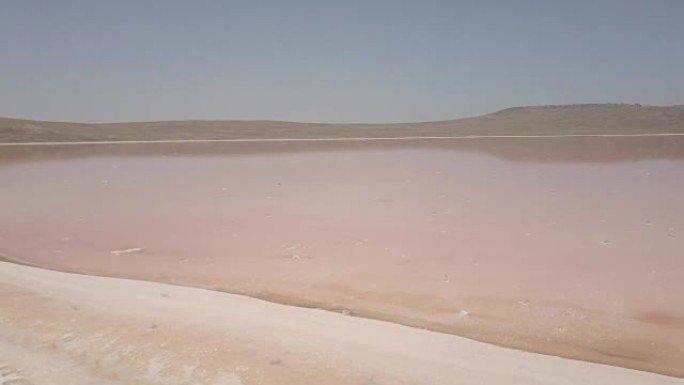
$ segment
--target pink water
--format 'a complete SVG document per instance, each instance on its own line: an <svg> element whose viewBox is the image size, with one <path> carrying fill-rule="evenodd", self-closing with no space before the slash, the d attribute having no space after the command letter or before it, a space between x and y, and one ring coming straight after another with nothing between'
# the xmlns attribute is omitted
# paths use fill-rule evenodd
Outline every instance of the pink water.
<svg viewBox="0 0 684 385"><path fill-rule="evenodd" d="M341 301L346 306L382 293L412 301L434 301L441 306L464 298L501 297L517 302L556 301L626 316L644 313L667 313L668 317L684 317L684 160L668 155L660 159L656 150L644 155L635 139L590 139L595 147L569 144L560 138L544 147L532 139L514 144L522 160L510 160L511 146L505 140L443 141L434 146L424 141L398 145L358 144L329 147L314 142L273 148L273 144L224 144L150 145L84 146L57 149L7 148L0 164L0 252L11 257L50 267L77 271L191 284L242 293ZM684 139L662 138L665 147L684 148ZM563 148L560 158L554 158L554 148Z"/></svg>

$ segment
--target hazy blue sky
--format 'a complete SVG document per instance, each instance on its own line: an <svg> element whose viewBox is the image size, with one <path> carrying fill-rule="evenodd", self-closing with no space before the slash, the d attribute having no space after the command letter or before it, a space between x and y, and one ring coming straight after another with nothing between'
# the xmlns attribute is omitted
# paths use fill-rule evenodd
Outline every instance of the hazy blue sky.
<svg viewBox="0 0 684 385"><path fill-rule="evenodd" d="M286 1L282 0L200 1L0 0L0 116L50 120L101 121L200 119L263 119L309 121L410 121L437 120L474 115L516 105L615 102L668 105L684 103L684 0L636 0L371 1Z"/></svg>

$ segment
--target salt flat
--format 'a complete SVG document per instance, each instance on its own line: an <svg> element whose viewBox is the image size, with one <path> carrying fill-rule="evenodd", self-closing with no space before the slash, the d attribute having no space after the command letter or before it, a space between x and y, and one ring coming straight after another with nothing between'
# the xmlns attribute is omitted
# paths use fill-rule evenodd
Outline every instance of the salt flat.
<svg viewBox="0 0 684 385"><path fill-rule="evenodd" d="M0 355L6 379L22 379L23 384L57 384L68 378L69 384L184 384L197 383L221 385L257 384L459 384L463 383L512 384L539 384L616 383L628 385L683 384L684 379L506 349L454 336L384 322L353 317L332 312L274 304L247 297L164 284L65 273L0 262Z"/></svg>

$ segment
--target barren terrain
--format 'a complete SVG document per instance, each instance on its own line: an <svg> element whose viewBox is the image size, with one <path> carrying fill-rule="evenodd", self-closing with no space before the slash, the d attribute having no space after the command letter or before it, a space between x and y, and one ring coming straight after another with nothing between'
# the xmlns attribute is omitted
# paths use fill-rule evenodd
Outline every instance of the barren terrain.
<svg viewBox="0 0 684 385"><path fill-rule="evenodd" d="M0 142L53 142L171 140L250 139L277 138L338 138L373 137L496 135L646 134L657 133L684 133L684 106L663 107L616 104L594 104L588 105L517 107L478 117L447 121L391 124L330 124L265 121L185 121L118 123L95 124L85 123L49 122L0 118Z"/></svg>

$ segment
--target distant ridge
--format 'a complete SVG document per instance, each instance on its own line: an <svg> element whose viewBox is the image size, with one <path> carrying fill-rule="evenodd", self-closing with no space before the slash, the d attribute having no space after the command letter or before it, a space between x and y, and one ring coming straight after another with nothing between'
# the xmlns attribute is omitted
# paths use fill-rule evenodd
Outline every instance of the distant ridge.
<svg viewBox="0 0 684 385"><path fill-rule="evenodd" d="M0 118L0 143L36 142L182 140L300 138L394 137L409 136L515 135L633 134L668 133L684 133L684 106L644 106L637 104L579 104L575 105L560 105L513 107L482 116L455 120L413 123L383 124L333 124L268 121L176 121L92 124L87 123L51 122L4 118Z"/></svg>
<svg viewBox="0 0 684 385"><path fill-rule="evenodd" d="M594 108L614 108L637 107L645 107L640 104L614 103L594 103L592 104L582 104L560 105L546 105L528 106L524 106L512 107L494 112L506 112L524 110L541 110L564 109L571 108L571 109ZM659 107L657 106L646 106L649 107Z"/></svg>

